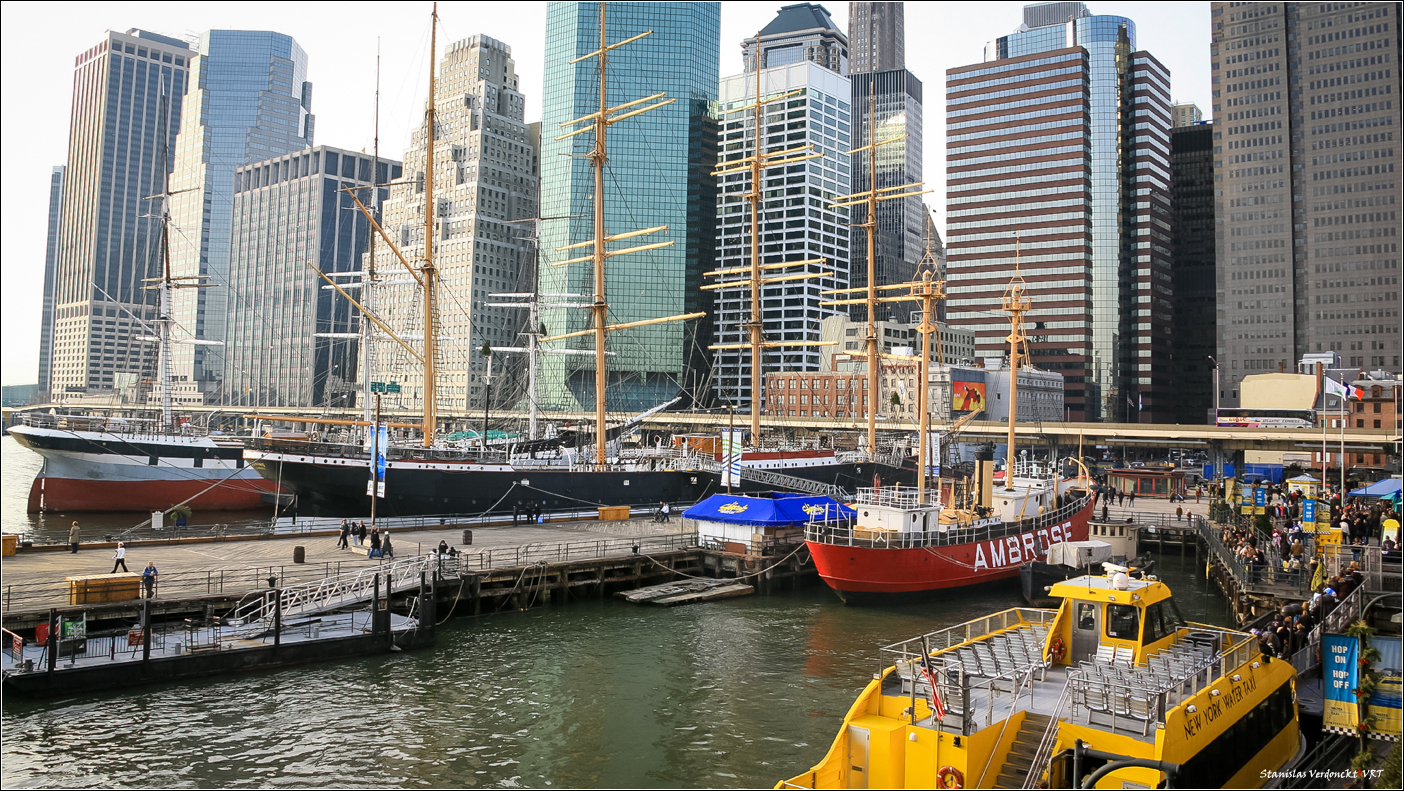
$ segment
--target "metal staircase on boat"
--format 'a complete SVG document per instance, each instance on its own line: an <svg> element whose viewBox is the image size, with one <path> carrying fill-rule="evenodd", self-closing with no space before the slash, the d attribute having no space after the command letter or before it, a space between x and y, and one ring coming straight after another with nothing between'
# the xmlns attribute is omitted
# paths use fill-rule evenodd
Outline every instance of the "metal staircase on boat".
<svg viewBox="0 0 1404 791"><path fill-rule="evenodd" d="M1019 730L1016 734L994 784L994 788L1018 789L1026 787L1026 779L1037 772L1042 772L1034 766L1044 737L1052 721L1051 717L1030 711L1025 714Z"/></svg>

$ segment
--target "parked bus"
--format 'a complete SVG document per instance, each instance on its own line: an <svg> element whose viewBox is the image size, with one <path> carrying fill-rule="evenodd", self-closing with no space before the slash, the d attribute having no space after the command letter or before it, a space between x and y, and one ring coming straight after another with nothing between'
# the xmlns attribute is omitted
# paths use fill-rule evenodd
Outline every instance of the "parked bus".
<svg viewBox="0 0 1404 791"><path fill-rule="evenodd" d="M1310 409L1272 409L1250 408L1219 408L1217 412L1216 425L1220 427L1251 428L1312 428L1315 424L1314 411Z"/></svg>

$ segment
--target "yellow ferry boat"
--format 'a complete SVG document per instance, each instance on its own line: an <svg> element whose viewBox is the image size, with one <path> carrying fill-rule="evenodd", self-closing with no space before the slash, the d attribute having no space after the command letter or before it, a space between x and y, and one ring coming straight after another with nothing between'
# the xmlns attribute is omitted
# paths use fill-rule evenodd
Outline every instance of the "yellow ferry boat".
<svg viewBox="0 0 1404 791"><path fill-rule="evenodd" d="M1154 578L1132 579L1123 568L1107 564L1107 576L1082 576L1053 585L1050 594L1063 600L1058 610L1014 608L882 648L882 667L852 705L828 753L813 769L778 784L777 788L1051 788L1258 787L1270 782L1271 772L1290 768L1305 749L1298 725L1295 669L1260 653L1256 638L1244 632L1183 621L1169 588Z"/></svg>

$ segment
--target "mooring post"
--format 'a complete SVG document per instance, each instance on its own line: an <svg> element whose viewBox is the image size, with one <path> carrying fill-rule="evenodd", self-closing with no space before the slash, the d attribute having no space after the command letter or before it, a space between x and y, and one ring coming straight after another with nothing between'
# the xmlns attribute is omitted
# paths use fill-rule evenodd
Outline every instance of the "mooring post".
<svg viewBox="0 0 1404 791"><path fill-rule="evenodd" d="M58 620L56 608L50 608L48 621L47 654L47 673L50 678L50 683L52 683L52 674L56 667L58 645L57 624Z"/></svg>
<svg viewBox="0 0 1404 791"><path fill-rule="evenodd" d="M374 582L371 613L371 625L373 637L378 637L380 632L380 589L381 575L378 573L374 575Z"/></svg>
<svg viewBox="0 0 1404 791"><path fill-rule="evenodd" d="M150 599L142 599L142 610L143 644L143 661L144 665L149 665L151 646L151 630L150 607Z"/></svg>
<svg viewBox="0 0 1404 791"><path fill-rule="evenodd" d="M274 645L275 649L280 646L281 632L281 590L276 588L273 592L274 600Z"/></svg>

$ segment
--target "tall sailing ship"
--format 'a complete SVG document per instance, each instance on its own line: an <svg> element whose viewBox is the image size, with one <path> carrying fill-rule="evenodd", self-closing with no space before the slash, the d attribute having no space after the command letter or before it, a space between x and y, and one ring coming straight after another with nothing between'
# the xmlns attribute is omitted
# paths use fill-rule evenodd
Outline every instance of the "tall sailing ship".
<svg viewBox="0 0 1404 791"><path fill-rule="evenodd" d="M158 316L151 324L132 316L152 333L140 339L159 344L155 395L160 403L159 418L113 418L37 413L25 414L23 423L7 429L17 442L42 456L44 464L31 485L27 506L29 512L133 511L150 512L185 504L201 510L243 510L259 507L279 489L244 462L241 439L214 434L176 420L172 406L171 355L172 343L213 343L174 336L171 312L175 289L206 287L203 276L173 277L169 257L169 168L164 168L165 184L153 200L160 200L157 213L161 276L148 279L146 289L158 292Z"/></svg>

